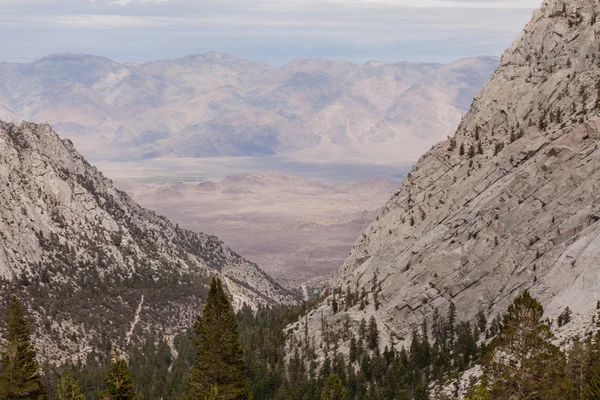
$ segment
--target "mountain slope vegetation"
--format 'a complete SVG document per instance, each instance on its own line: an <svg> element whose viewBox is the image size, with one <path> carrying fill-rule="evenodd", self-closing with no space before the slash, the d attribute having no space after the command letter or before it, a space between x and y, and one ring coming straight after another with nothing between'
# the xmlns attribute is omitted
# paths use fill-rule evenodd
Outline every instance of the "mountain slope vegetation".
<svg viewBox="0 0 600 400"><path fill-rule="evenodd" d="M295 298L256 266L231 250L216 237L182 229L160 216L139 206L86 161L74 148L70 140L61 140L48 125L0 123L0 211L0 292L18 296L33 316L34 337L42 360L65 361L65 356L83 360L92 351L118 345L124 348L152 337L164 339L185 331L200 310L210 275L218 275L224 280L236 307L294 303Z"/></svg>

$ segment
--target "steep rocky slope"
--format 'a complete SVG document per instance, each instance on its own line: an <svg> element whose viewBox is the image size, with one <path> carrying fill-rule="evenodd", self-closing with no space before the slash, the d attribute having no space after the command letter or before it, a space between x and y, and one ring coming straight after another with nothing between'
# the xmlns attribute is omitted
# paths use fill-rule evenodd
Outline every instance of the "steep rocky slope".
<svg viewBox="0 0 600 400"><path fill-rule="evenodd" d="M419 155L454 130L475 92L479 90L497 65L498 59L487 57L471 58L447 65L408 63L388 64L373 62L362 65L346 62L315 59L295 60L278 69L215 52L175 59L136 64L120 64L106 58L71 54L54 54L28 64L0 63L0 118L16 122L21 120L50 123L64 137L70 137L86 157L96 159L128 158L249 156L279 154L305 150L300 156L315 158L337 154L346 158L382 160L383 151L388 159L414 162ZM390 142L402 144L390 151Z"/></svg>
<svg viewBox="0 0 600 400"><path fill-rule="evenodd" d="M229 249L216 237L184 230L172 224L168 220L140 207L124 193L116 189L98 170L87 163L68 140L61 140L48 125L0 123L0 292L6 294L15 293L29 306L42 358L55 361L86 354L92 349L106 349L113 345L123 346L153 337L178 333L189 327L201 308L208 276L216 273L223 278L238 307L244 303L254 306L277 303L291 303L295 299L254 264L247 261Z"/></svg>
<svg viewBox="0 0 600 400"><path fill-rule="evenodd" d="M590 0L548 0L541 7L510 48L503 54L499 68L476 98L453 138L437 145L420 159L401 187L357 241L350 255L330 283L331 290L344 292L365 288L370 303L362 312L357 304L346 309L343 293L337 295L342 311L332 315L332 294L303 321L289 328L301 336L307 322L318 344L325 331L345 338L344 331L356 332L359 319L375 315L382 332L382 345L400 342L437 309L445 313L451 301L456 305L459 319L470 321L480 309L490 317L504 311L513 297L527 288L542 301L550 318L555 318L566 305L579 314L593 308L600 297L600 198L598 192L600 177L600 127L598 90L600 77L598 37L600 29L596 16L600 11L598 2ZM347 342L341 345L341 351L347 351ZM380 306L375 308L374 294Z"/></svg>

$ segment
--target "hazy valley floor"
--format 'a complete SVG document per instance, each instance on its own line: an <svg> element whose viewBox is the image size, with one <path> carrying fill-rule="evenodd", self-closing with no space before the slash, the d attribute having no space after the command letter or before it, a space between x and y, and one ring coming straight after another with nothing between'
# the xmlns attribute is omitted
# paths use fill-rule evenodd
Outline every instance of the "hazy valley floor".
<svg viewBox="0 0 600 400"><path fill-rule="evenodd" d="M360 233L399 186L399 181L409 166L291 162L279 157L260 158L151 160L138 163L101 164L100 168L139 203L166 216L183 227L216 235L225 240L239 253L257 263L276 279L291 288L298 288L303 282L310 281L308 287L316 287L342 263Z"/></svg>
<svg viewBox="0 0 600 400"><path fill-rule="evenodd" d="M266 156L264 157L226 157L204 158L170 158L115 162L103 161L97 161L93 163L106 175L112 179L130 179L147 183L168 183L176 181L183 182L187 181L198 182L205 180L219 180L233 175L271 172L300 177L332 185L359 181L378 177L399 183L412 168L412 164L404 162L378 164L365 162L320 161L282 156ZM418 159L419 155L415 155L414 159Z"/></svg>

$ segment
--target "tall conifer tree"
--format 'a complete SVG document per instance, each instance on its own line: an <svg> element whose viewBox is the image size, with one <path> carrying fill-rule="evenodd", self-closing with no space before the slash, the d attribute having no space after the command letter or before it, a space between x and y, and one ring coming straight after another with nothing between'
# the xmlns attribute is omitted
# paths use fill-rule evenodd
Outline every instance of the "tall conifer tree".
<svg viewBox="0 0 600 400"><path fill-rule="evenodd" d="M111 362L108 373L104 380L106 384L106 389L98 394L98 398L102 400L136 400L137 396L133 382L126 360L122 358L117 351L113 351L111 358Z"/></svg>
<svg viewBox="0 0 600 400"><path fill-rule="evenodd" d="M56 400L85 400L85 396L81 393L78 382L75 380L71 374L61 375L57 382L56 395Z"/></svg>
<svg viewBox="0 0 600 400"><path fill-rule="evenodd" d="M36 400L45 398L45 392L41 381L40 370L36 357L34 346L31 342L28 324L22 306L14 296L9 307L6 335L0 349L0 398L8 400L21 399Z"/></svg>
<svg viewBox="0 0 600 400"><path fill-rule="evenodd" d="M348 400L348 393L346 388L344 387L340 378L337 374L331 374L328 378L325 386L323 389L321 396L321 400Z"/></svg>
<svg viewBox="0 0 600 400"><path fill-rule="evenodd" d="M596 364L592 368L589 379L583 391L581 398L584 400L595 400L600 399L600 365Z"/></svg>
<svg viewBox="0 0 600 400"><path fill-rule="evenodd" d="M377 348L379 344L379 331L378 327L377 322L373 314L370 318L368 328L368 335L367 339L369 346L370 349L373 350Z"/></svg>
<svg viewBox="0 0 600 400"><path fill-rule="evenodd" d="M350 342L349 355L349 360L350 364L352 364L357 361L358 352L356 339L353 335Z"/></svg>
<svg viewBox="0 0 600 400"><path fill-rule="evenodd" d="M204 400L213 396L216 390L221 400L246 400L249 396L248 384L244 375L243 350L238 340L237 322L228 298L224 291L220 280L213 277L211 283L203 314L198 317L194 325L196 353L194 359L194 364L188 378L186 400Z"/></svg>
<svg viewBox="0 0 600 400"><path fill-rule="evenodd" d="M490 400L523 399L566 400L572 399L571 386L566 373L566 365L565 358L559 348L551 343L553 336L549 326L542 321L543 313L543 306L526 291L521 296L517 297L509 307L503 319L502 329L492 343L492 351L486 367L484 376L490 386Z"/></svg>
<svg viewBox="0 0 600 400"><path fill-rule="evenodd" d="M470 396L465 399L467 400L489 400L489 392L486 387L484 383L478 383L472 390Z"/></svg>
<svg viewBox="0 0 600 400"><path fill-rule="evenodd" d="M589 342L587 348L587 360L586 371L583 384L583 389L581 395L581 399L588 400L600 399L600 330L595 335L594 340Z"/></svg>

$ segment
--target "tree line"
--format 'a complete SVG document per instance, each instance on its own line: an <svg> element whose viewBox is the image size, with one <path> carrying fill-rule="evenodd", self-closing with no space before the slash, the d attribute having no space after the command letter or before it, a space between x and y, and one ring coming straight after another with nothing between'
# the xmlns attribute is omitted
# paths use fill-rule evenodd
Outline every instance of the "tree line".
<svg viewBox="0 0 600 400"><path fill-rule="evenodd" d="M583 338L572 338L573 345L565 352L555 345L549 319L544 319L542 305L526 291L514 300L502 318L496 317L489 323L481 311L471 323L457 320L453 303L443 316L437 311L414 332L406 347L391 346L380 349L379 331L374 318L360 322L358 336L350 338L349 354L340 352L336 342L316 346L310 338L291 343L283 328L295 321L312 306L308 303L295 307L258 308L255 312L246 306L235 315L220 280L212 278L203 313L198 316L190 333L179 338L176 358L166 342L149 343L127 357L114 348L104 365L95 364L96 355L83 363L64 369L38 364L24 309L15 297L11 301L0 351L0 399L115 400L146 399L211 400L271 399L326 400L442 400L462 398L473 400L583 400L600 399L600 333ZM482 366L483 374L478 380L474 379L465 394L459 384L462 373L477 364ZM560 318L560 326L570 322L571 311L565 309Z"/></svg>
<svg viewBox="0 0 600 400"><path fill-rule="evenodd" d="M250 398L248 381L245 375L243 349L240 344L236 318L219 279L213 277L211 283L203 313L196 319L193 329L195 333L195 354L192 366L187 375L184 393L176 397L182 400L200 399L205 400L227 399L238 400ZM36 359L36 353L31 339L28 322L23 308L15 296L10 303L4 339L0 348L0 399L13 400L21 399L34 400L44 400L50 397L59 400L84 400L88 397L82 391L79 383L71 373L62 374L56 381L50 395L43 381L42 369ZM95 398L102 400L137 400L139 396L126 360L117 349L113 349L107 371L103 378L104 388L97 392Z"/></svg>

